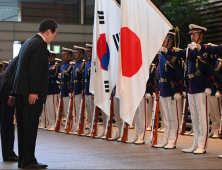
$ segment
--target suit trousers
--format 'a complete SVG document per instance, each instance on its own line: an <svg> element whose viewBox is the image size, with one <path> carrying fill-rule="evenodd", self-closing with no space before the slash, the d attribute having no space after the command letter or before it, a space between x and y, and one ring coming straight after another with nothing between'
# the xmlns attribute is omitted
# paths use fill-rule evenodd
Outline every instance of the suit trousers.
<svg viewBox="0 0 222 170"><path fill-rule="evenodd" d="M36 143L38 126L39 122L39 118L41 114L43 106L43 104L39 99L32 105L30 105L28 101L28 97L18 95L15 97L16 107L17 124L18 138L19 163L22 166L28 165L37 162L35 156L35 147Z"/></svg>
<svg viewBox="0 0 222 170"><path fill-rule="evenodd" d="M14 150L14 137L15 139L14 130L15 129L14 126L13 122L14 120L14 107L10 107L7 103L7 101L8 100L4 99L0 101L0 111L1 135L2 153L2 157L7 157L14 156L15 154L13 150Z"/></svg>

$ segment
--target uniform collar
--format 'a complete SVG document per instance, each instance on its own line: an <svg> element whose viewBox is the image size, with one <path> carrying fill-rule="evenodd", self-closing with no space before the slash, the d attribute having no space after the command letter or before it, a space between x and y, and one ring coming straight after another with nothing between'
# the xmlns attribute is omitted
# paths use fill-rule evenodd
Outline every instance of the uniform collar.
<svg viewBox="0 0 222 170"><path fill-rule="evenodd" d="M84 59L82 58L79 60L77 60L78 63L82 61Z"/></svg>
<svg viewBox="0 0 222 170"><path fill-rule="evenodd" d="M52 65L55 65L55 62L57 61L54 61L49 63Z"/></svg>
<svg viewBox="0 0 222 170"><path fill-rule="evenodd" d="M66 63L65 64L69 63L71 61L69 60L64 62Z"/></svg>

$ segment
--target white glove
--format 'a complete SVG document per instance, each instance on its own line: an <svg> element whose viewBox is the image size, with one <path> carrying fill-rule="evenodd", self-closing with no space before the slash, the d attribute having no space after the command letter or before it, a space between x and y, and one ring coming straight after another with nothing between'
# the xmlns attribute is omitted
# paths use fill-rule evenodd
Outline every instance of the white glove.
<svg viewBox="0 0 222 170"><path fill-rule="evenodd" d="M182 95L185 97L183 98L186 98L186 92L184 90Z"/></svg>
<svg viewBox="0 0 222 170"><path fill-rule="evenodd" d="M195 42L191 42L193 43L188 44L188 47L192 50L193 50L197 48L197 44Z"/></svg>
<svg viewBox="0 0 222 170"><path fill-rule="evenodd" d="M179 93L175 93L174 96L174 100L177 101L181 98L181 95Z"/></svg>
<svg viewBox="0 0 222 170"><path fill-rule="evenodd" d="M69 93L69 98L71 98L71 93Z"/></svg>
<svg viewBox="0 0 222 170"><path fill-rule="evenodd" d="M220 98L221 96L221 92L219 91L217 91L215 95L217 97L215 98Z"/></svg>
<svg viewBox="0 0 222 170"><path fill-rule="evenodd" d="M156 94L157 93L153 93L152 97L155 98Z"/></svg>
<svg viewBox="0 0 222 170"><path fill-rule="evenodd" d="M167 53L168 49L164 47L161 47L159 50L159 52L162 52Z"/></svg>
<svg viewBox="0 0 222 170"><path fill-rule="evenodd" d="M204 93L205 93L206 96L210 96L212 92L210 88L206 88Z"/></svg>
<svg viewBox="0 0 222 170"><path fill-rule="evenodd" d="M146 99L148 99L152 96L151 95L150 93L146 93L145 96Z"/></svg>

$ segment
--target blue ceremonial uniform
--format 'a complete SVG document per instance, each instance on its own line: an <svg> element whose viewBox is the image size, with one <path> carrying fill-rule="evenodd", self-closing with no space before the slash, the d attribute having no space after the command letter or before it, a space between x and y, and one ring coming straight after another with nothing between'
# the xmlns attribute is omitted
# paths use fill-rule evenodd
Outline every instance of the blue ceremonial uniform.
<svg viewBox="0 0 222 170"><path fill-rule="evenodd" d="M85 77L84 73L85 65L85 61L84 59L80 59L80 60L76 62L74 69L74 74L73 72L74 80L74 94L76 95L81 94L81 93L84 88L84 81Z"/></svg>
<svg viewBox="0 0 222 170"><path fill-rule="evenodd" d="M90 80L91 70L91 60L89 60L86 65L85 68L85 91L86 95L92 95L89 91Z"/></svg>
<svg viewBox="0 0 222 170"><path fill-rule="evenodd" d="M222 93L222 80L219 79L218 76L215 76L215 80L216 90L214 91L218 91ZM222 59L217 59L215 69L219 74L220 75L222 75Z"/></svg>
<svg viewBox="0 0 222 170"><path fill-rule="evenodd" d="M146 93L150 93L152 96L154 91L155 91L154 80L156 71L156 67L154 63L151 63L149 70L149 74L150 72L149 78L146 85Z"/></svg>
<svg viewBox="0 0 222 170"><path fill-rule="evenodd" d="M65 63L62 68L61 71L61 89L62 97L68 97L68 96L71 91L70 89L71 89L70 85L71 75L71 70L73 70L73 66L74 68L73 64L70 63L70 60L66 62ZM74 72L73 73L74 75Z"/></svg>
<svg viewBox="0 0 222 170"><path fill-rule="evenodd" d="M212 89L213 86L214 74L213 70L210 69L205 62L201 58L196 50L189 50L188 53L187 66L188 68L187 73L186 73L189 78L188 87L188 93L191 94L202 93L204 92L206 88L208 88ZM167 53L178 57L186 58L186 49L182 50L178 51L180 52L175 52L175 50L171 48L169 48ZM214 67L215 66L214 62L215 58L206 57L209 55L206 53L201 53L200 55L201 55L208 60L207 61Z"/></svg>
<svg viewBox="0 0 222 170"><path fill-rule="evenodd" d="M178 60L177 57L171 55L167 55L167 58L175 65L171 66L169 63L163 55L164 54L160 54L159 57L159 64L157 68L158 72L160 96L165 97L169 97L173 95L175 94L173 93L182 93L182 77L178 76L180 75L176 73L174 68L172 67L177 67L181 72L182 75L182 65L181 60ZM172 84L173 82L174 86L173 88Z"/></svg>
<svg viewBox="0 0 222 170"><path fill-rule="evenodd" d="M60 90L59 92L58 84L56 83L58 80L58 75L60 72L60 67L55 61L51 63L50 62L48 66L49 70L49 78L48 91L48 95L55 94L59 94Z"/></svg>
<svg viewBox="0 0 222 170"><path fill-rule="evenodd" d="M220 46L214 46L202 44L200 44L201 48L200 52L207 53L211 54L209 55L211 60L216 58L217 56L215 55L217 55L221 56L222 52L222 48L221 44ZM218 91L222 92L222 80L220 80L218 76L215 76L214 90L213 88L212 92L213 96L216 92L217 91ZM221 64L221 59L218 59L214 62L216 62L215 66L215 70L220 74L218 75L222 75Z"/></svg>

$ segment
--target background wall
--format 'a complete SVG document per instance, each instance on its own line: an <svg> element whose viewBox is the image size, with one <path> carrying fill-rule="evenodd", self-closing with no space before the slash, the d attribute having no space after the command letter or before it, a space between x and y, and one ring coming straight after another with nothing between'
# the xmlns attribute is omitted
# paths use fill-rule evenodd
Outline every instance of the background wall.
<svg viewBox="0 0 222 170"><path fill-rule="evenodd" d="M8 60L13 58L13 45L14 41L19 41L23 42L29 38L33 37L38 31L39 25L39 23L9 22L0 22L0 60ZM54 40L50 45L51 46L51 50L53 50L53 45L58 45L73 49L73 46L76 45L83 46L87 43L92 43L93 27L92 25L79 25L63 24L59 24L58 32L57 35ZM58 55L59 58L61 58L61 55Z"/></svg>

